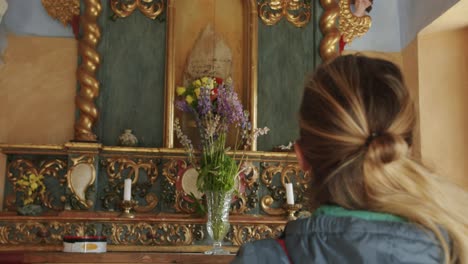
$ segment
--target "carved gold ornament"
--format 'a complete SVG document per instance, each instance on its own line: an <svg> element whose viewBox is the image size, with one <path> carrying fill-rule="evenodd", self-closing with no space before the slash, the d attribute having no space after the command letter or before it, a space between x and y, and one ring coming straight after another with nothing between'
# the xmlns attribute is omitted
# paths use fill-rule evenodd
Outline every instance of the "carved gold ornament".
<svg viewBox="0 0 468 264"><path fill-rule="evenodd" d="M121 181L126 178L132 179L132 186L134 186L133 190L142 191L145 197L146 205L139 205L135 206L135 212L151 212L157 206L159 199L155 194L148 191L155 182L158 176L158 168L155 162L151 159L145 160L139 158L136 162L127 158L117 157L115 158L108 158L102 162L106 170L109 183L116 183ZM143 184L139 180L141 171L145 172L147 180Z"/></svg>
<svg viewBox="0 0 468 264"><path fill-rule="evenodd" d="M352 12L350 8L350 0L340 0L339 4L340 12L339 25L339 29L343 37L343 39L346 43L350 43L356 38L363 36L369 29L371 27L372 21L371 17L367 15L361 17L355 16Z"/></svg>
<svg viewBox="0 0 468 264"><path fill-rule="evenodd" d="M9 245L32 244L62 244L63 236L68 235L80 236L89 235L96 235L97 233L96 227L93 224L83 223L51 221L45 222L19 222L13 221L11 222L3 222L0 228L0 245Z"/></svg>
<svg viewBox="0 0 468 264"><path fill-rule="evenodd" d="M93 201L86 199L86 193L89 187L93 185L95 181L96 177L96 171L94 163L96 159L92 156L88 156L84 155L76 158L71 158L72 166L67 173L68 187L72 193L72 199L77 201L82 208L88 209L93 206Z"/></svg>
<svg viewBox="0 0 468 264"><path fill-rule="evenodd" d="M117 245L125 245L129 244L140 245L168 245L179 246L183 245L187 246L192 244L195 238L194 233L195 233L196 225L192 224L161 223L153 224L145 223L141 222L142 223L114 223L104 224L105 231L106 229L109 234L105 234L110 238L112 244Z"/></svg>
<svg viewBox="0 0 468 264"><path fill-rule="evenodd" d="M263 22L267 25L274 25L280 21L284 17L292 24L297 27L303 27L310 21L311 15L311 8L310 1L304 0L264 0L258 3L258 11L259 15Z"/></svg>
<svg viewBox="0 0 468 264"><path fill-rule="evenodd" d="M80 0L41 0L42 4L46 10L49 15L50 16L55 19L58 20L65 26L71 22L73 16L78 16L80 13Z"/></svg>
<svg viewBox="0 0 468 264"><path fill-rule="evenodd" d="M340 10L336 0L320 0L321 6L323 7L324 11L320 19L320 29L323 35L323 37L320 43L320 55L323 61L326 62L331 60L339 56L338 48L341 35L336 25Z"/></svg>
<svg viewBox="0 0 468 264"><path fill-rule="evenodd" d="M264 162L262 165L263 169L261 177L262 182L266 186L270 193L261 198L261 209L269 215L278 216L286 213L282 206L284 204L278 205L278 203L285 200L285 183L294 183L294 189L300 191L295 191L295 200L299 201L303 199L302 195L308 188L312 178L308 173L302 173L298 164L288 164L284 165L280 164L276 165ZM274 182L275 177L281 186L276 186ZM298 196L299 193L302 196Z"/></svg>
<svg viewBox="0 0 468 264"><path fill-rule="evenodd" d="M284 225L280 224L262 224L254 225L248 224L250 225L233 225L232 230L232 236L231 240L233 245L240 246L244 244L252 241L270 238L275 238L279 237L284 230Z"/></svg>
<svg viewBox="0 0 468 264"><path fill-rule="evenodd" d="M77 76L80 88L76 96L75 103L79 111L79 116L76 120L74 128L75 131L74 136L75 141L88 141L95 142L97 138L93 131L93 127L98 117L98 111L94 101L99 96L99 83L96 77L96 72L100 62L100 57L97 49L97 45L100 40L101 34L97 21L101 11L101 0L84 0L85 6L83 14L81 16L81 25L83 32L78 45L78 51L81 58L81 62L77 70Z"/></svg>
<svg viewBox="0 0 468 264"><path fill-rule="evenodd" d="M64 185L67 179L58 173L66 169L67 165L65 161L57 159L43 162L37 167L32 161L24 159L17 159L12 161L8 164L7 171L7 177L13 186L15 193L19 191L17 183L19 179L33 175L37 175L48 176L58 179L60 185ZM57 207L52 204L53 198L48 190L44 192L39 194L38 198L41 202L41 205L51 209L57 210L61 210L62 208Z"/></svg>
<svg viewBox="0 0 468 264"><path fill-rule="evenodd" d="M164 0L111 0L111 7L114 13L119 17L124 18L132 14L137 8L147 17L151 19L155 19L163 12L164 8Z"/></svg>

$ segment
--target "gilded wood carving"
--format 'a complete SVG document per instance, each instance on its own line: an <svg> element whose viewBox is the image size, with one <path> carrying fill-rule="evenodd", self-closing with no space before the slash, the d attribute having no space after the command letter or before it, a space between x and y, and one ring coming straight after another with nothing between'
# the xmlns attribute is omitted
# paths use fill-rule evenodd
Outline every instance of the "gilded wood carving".
<svg viewBox="0 0 468 264"><path fill-rule="evenodd" d="M370 29L372 22L371 16L365 15L361 17L355 16L351 10L350 5L350 0L340 0L339 5L340 10L339 29L343 37L343 39L346 43L350 43L356 38L363 36Z"/></svg>
<svg viewBox="0 0 468 264"><path fill-rule="evenodd" d="M68 235L80 236L89 235L97 235L96 225L82 222L79 223L73 222L49 221L45 222L29 221L21 222L8 222L0 223L0 245L40 244L62 244L63 236Z"/></svg>
<svg viewBox="0 0 468 264"><path fill-rule="evenodd" d="M50 16L55 19L58 20L65 26L71 22L74 16L78 16L80 13L80 0L41 0L42 4L49 15Z"/></svg>
<svg viewBox="0 0 468 264"><path fill-rule="evenodd" d="M294 195L296 203L302 203L304 199L303 194L308 188L309 183L312 181L312 177L310 177L309 173L303 173L300 169L298 164L271 164L264 161L261 166L263 167L262 171L261 180L270 192L261 198L261 209L269 215L274 215L276 216L283 215L287 212L282 207L277 205L284 203L286 194L285 187L285 183L291 183L295 186L294 191ZM276 178L276 184L274 183Z"/></svg>
<svg viewBox="0 0 468 264"><path fill-rule="evenodd" d="M75 123L75 127L74 139L78 141L89 141L94 142L98 139L93 131L93 128L98 116L98 110L94 101L99 95L100 84L96 77L96 72L100 64L100 56L97 50L97 46L101 37L100 29L97 21L101 11L101 4L100 0L84 0L85 6L84 11L81 15L81 26L83 32L78 45L78 51L81 58L81 63L77 70L77 76L80 88L76 96L75 103L80 114Z"/></svg>
<svg viewBox="0 0 468 264"><path fill-rule="evenodd" d="M254 225L249 224L245 225L233 225L232 229L230 233L230 240L232 241L233 245L240 246L246 243L256 240L279 237L284 230L284 225L272 224L264 224Z"/></svg>
<svg viewBox="0 0 468 264"><path fill-rule="evenodd" d="M311 16L311 6L310 1L304 0L263 0L258 3L258 10L259 16L263 22L267 25L274 25L278 23L281 19L286 18L286 20L292 24L297 27L303 27L309 23Z"/></svg>
<svg viewBox="0 0 468 264"><path fill-rule="evenodd" d="M324 10L324 12L320 19L320 29L323 35L323 37L320 43L320 55L323 61L329 61L335 58L339 55L338 47L340 38L340 33L337 27L337 21L339 14L340 9L336 0L319 0Z"/></svg>
<svg viewBox="0 0 468 264"><path fill-rule="evenodd" d="M80 141L97 141L96 136L93 131L99 112L94 102L99 95L99 83L96 78L96 72L100 63L100 56L96 49L101 35L97 20L101 12L101 3L97 0L84 0L85 6L81 19L81 25L84 33L79 42L79 53L82 58L77 74L80 89L76 98L76 107L79 112L79 116L75 123L75 134L74 139ZM250 65L247 77L251 92L248 96L249 108L251 115L252 127L257 127L257 77L256 73L258 60L257 53L258 46L257 25L258 14L256 0L249 0L245 6L248 22L246 26L248 32L247 53L247 59ZM319 0L325 11L320 19L320 28L324 36L320 44L320 56L325 62L338 56L338 44L340 36L336 23L339 13L339 7L335 0ZM174 73L175 61L175 51L167 48L166 55L166 85L164 120L164 147L172 148L174 144L173 126L174 112L175 77ZM174 47L174 0L167 0L167 32L166 47ZM256 144L253 144L252 150L256 150Z"/></svg>
<svg viewBox="0 0 468 264"><path fill-rule="evenodd" d="M66 177L61 172L65 171L68 165L64 161L59 159L49 160L42 162L38 165L35 165L31 160L21 159L16 159L8 163L7 172L7 178L12 185L15 192L20 191L19 186L17 183L21 178L28 178L32 176L46 176L56 178L61 186L67 182ZM54 204L54 199L47 187L43 192L39 193L37 198L41 203L42 206L56 210L64 209ZM7 208L16 209L16 200L7 200Z"/></svg>
<svg viewBox="0 0 468 264"><path fill-rule="evenodd" d="M72 193L71 197L69 197L72 209L84 208L82 209L88 209L92 207L94 203L91 199L87 199L86 195L89 187L93 185L96 179L96 169L94 163L96 159L92 156L83 155L75 158L71 158L72 166L67 173L67 177L68 187ZM63 199L67 199L65 196Z"/></svg>
<svg viewBox="0 0 468 264"><path fill-rule="evenodd" d="M110 209L114 205L116 201L120 201L123 188L123 180L127 178L132 179L133 192L134 194L145 198L146 205L138 205L134 207L135 211L140 213L152 211L157 205L160 199L154 194L149 191L155 182L158 176L158 169L157 165L159 162L152 159L138 159L134 161L128 158L118 157L113 158L107 158L101 162L106 169L109 185L109 187L105 189L105 194L103 197L105 207ZM144 172L145 181L138 180L141 178L140 172Z"/></svg>
<svg viewBox="0 0 468 264"><path fill-rule="evenodd" d="M110 2L112 10L118 17L123 18L127 17L133 13L137 8L141 12L147 17L151 19L155 19L163 12L165 7L163 0L129 0L131 1L125 0L111 0Z"/></svg>

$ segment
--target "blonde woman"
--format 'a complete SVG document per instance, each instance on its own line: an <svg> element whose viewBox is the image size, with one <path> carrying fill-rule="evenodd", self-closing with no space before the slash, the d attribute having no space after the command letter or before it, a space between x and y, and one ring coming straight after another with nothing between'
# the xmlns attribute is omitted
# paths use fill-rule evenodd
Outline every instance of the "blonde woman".
<svg viewBox="0 0 468 264"><path fill-rule="evenodd" d="M317 202L319 206L312 217L291 222L287 225L283 237L276 240L262 240L242 246L233 263L419 263L423 264L440 263L468 263L468 196L467 192L435 174L410 156L415 119L415 110L399 69L392 63L382 60L350 55L340 57L330 63L321 65L306 84L300 110L300 138L296 144L295 150L301 167L313 174L315 182L311 200Z"/></svg>

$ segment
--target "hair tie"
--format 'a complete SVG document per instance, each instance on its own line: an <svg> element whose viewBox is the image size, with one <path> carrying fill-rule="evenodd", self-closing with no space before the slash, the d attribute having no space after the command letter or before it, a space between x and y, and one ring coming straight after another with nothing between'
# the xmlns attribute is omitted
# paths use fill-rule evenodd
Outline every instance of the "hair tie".
<svg viewBox="0 0 468 264"><path fill-rule="evenodd" d="M372 132L368 137L366 140L365 145L367 147L369 146L372 141L376 138L380 136L380 133L374 132Z"/></svg>

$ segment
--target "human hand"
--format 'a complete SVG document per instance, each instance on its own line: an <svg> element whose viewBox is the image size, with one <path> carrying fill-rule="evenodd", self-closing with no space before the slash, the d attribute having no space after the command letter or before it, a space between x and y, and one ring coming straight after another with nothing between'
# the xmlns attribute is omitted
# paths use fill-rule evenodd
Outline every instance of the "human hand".
<svg viewBox="0 0 468 264"><path fill-rule="evenodd" d="M355 0L355 10L353 13L355 16L360 17L364 16L366 13L366 9L372 5L371 1L369 0Z"/></svg>

